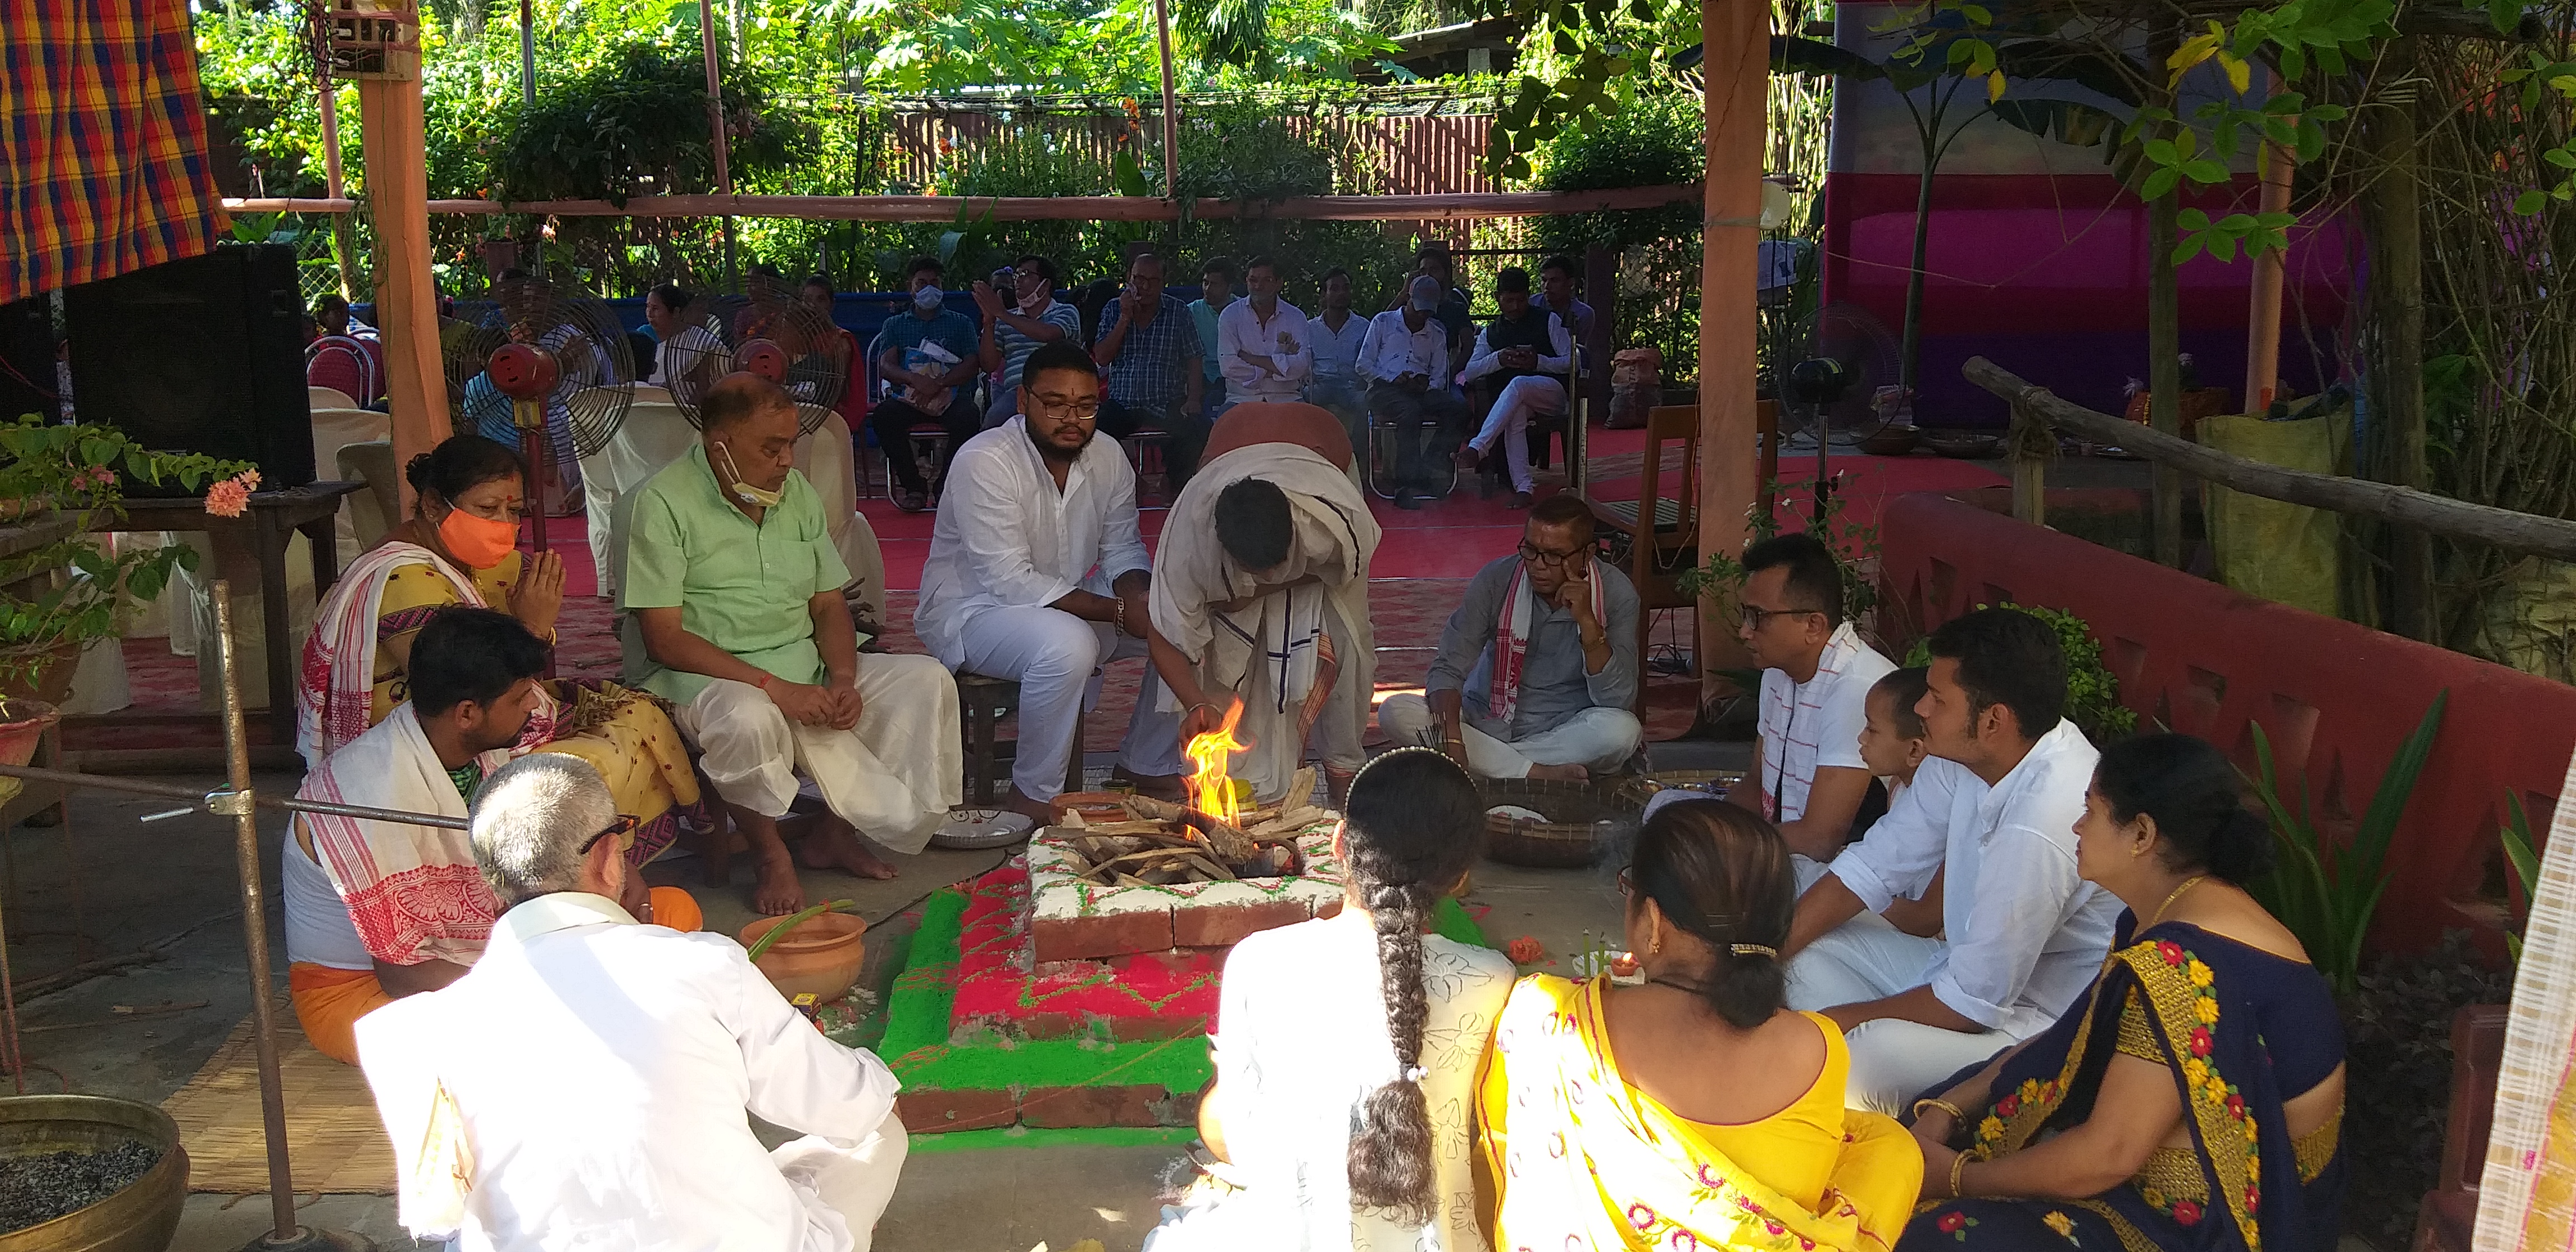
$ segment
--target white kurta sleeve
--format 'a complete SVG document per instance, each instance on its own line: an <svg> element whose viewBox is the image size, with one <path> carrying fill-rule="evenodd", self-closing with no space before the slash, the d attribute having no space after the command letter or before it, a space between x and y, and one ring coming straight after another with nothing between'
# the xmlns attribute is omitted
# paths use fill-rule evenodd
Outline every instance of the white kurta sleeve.
<svg viewBox="0 0 2576 1252"><path fill-rule="evenodd" d="M1470 358L1460 375L1462 381L1472 381L1483 377L1501 368L1497 351L1489 346L1486 332L1479 328Z"/></svg>
<svg viewBox="0 0 2576 1252"><path fill-rule="evenodd" d="M1313 328L1310 320L1283 301L1280 306L1280 315L1274 322L1269 339L1270 354L1278 366L1284 379L1293 380L1308 378L1313 374L1314 360ZM1297 343L1297 350L1292 353L1278 352L1276 335L1285 332Z"/></svg>
<svg viewBox="0 0 2576 1252"><path fill-rule="evenodd" d="M1934 994L1944 1005L1990 1029L2000 1026L2010 1014L2044 949L2055 938L2067 913L2069 900L2084 886L2070 849L2026 826L2005 825L1990 835L1981 859L1965 925L1950 932L1942 956L1935 961L1928 979Z"/></svg>
<svg viewBox="0 0 2576 1252"><path fill-rule="evenodd" d="M1571 338L1562 319L1552 313L1544 314L1547 319L1550 344L1553 350L1553 355L1543 353L1538 356L1538 372L1561 376L1569 373L1573 349Z"/></svg>
<svg viewBox="0 0 2576 1252"><path fill-rule="evenodd" d="M1142 539L1133 468L1122 453L1114 452L1103 460L1109 467L1107 474L1111 480L1105 490L1098 493L1106 502L1106 514L1103 520L1099 565L1105 585L1114 585L1117 578L1130 571L1151 571L1152 560Z"/></svg>
<svg viewBox="0 0 2576 1252"><path fill-rule="evenodd" d="M1020 524L1026 512L1018 492L1036 489L1013 470L1007 459L982 448L969 448L949 476L946 499L953 502L958 535L972 581L999 602L1015 607L1049 605L1077 588L1068 578L1044 573L1035 567L1028 537Z"/></svg>
<svg viewBox="0 0 2576 1252"><path fill-rule="evenodd" d="M1858 843L1852 844L1833 860L1829 870L1873 912L1884 911L1897 897L1918 898L1946 857L1949 820L1958 779L1965 767L1935 757L1926 761L1913 782Z"/></svg>
<svg viewBox="0 0 2576 1252"><path fill-rule="evenodd" d="M795 1010L737 948L723 970L729 982L721 1017L740 1047L749 1083L748 1111L779 1127L854 1145L873 1134L892 1109L899 1084L883 1062L871 1053L833 1043Z"/></svg>

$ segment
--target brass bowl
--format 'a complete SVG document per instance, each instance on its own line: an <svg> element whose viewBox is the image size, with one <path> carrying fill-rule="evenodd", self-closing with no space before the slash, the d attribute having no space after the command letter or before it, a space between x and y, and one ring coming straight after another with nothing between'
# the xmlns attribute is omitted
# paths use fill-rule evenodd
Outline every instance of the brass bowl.
<svg viewBox="0 0 2576 1252"><path fill-rule="evenodd" d="M0 1160L69 1149L102 1149L130 1139L161 1149L161 1159L136 1182L98 1202L38 1225L0 1234L0 1252L164 1252L173 1239L187 1193L187 1158L173 1120L156 1106L91 1094L0 1097Z"/></svg>

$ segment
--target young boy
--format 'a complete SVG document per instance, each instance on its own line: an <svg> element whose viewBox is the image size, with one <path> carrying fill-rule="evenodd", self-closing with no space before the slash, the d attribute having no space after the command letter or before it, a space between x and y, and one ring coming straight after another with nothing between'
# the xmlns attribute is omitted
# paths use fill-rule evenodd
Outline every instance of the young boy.
<svg viewBox="0 0 2576 1252"><path fill-rule="evenodd" d="M1876 787L1854 822L1855 841L1900 798L1926 756L1926 728L1915 708L1927 692L1927 668L1898 668L1881 677L1866 694L1864 726L1858 738L1859 755L1885 792L1882 800ZM1919 900L1896 899L1883 915L1902 932L1925 937L1937 935L1942 927L1942 875L1938 872Z"/></svg>

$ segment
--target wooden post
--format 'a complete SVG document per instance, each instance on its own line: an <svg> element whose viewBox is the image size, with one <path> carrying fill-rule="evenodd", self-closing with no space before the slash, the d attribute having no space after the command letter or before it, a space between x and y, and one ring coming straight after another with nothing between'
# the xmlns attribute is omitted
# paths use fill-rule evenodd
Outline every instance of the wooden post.
<svg viewBox="0 0 2576 1252"><path fill-rule="evenodd" d="M734 193L729 166L729 146L724 123L718 58L710 0L699 0L699 9L712 157L719 193L729 198ZM733 220L729 212L722 219L722 239L727 289L741 291L735 254Z"/></svg>
<svg viewBox="0 0 2576 1252"><path fill-rule="evenodd" d="M451 430L436 310L436 293L430 267L423 102L419 80L362 79L359 84L366 181L375 234L372 273L376 286L376 312L385 350L391 429L397 467L446 440ZM400 484L401 511L408 517L414 502L408 482Z"/></svg>
<svg viewBox="0 0 2576 1252"><path fill-rule="evenodd" d="M2150 427L2159 432L2179 437L2181 400L2178 293L2173 253L2177 245L2179 187L2149 204L2149 285ZM2179 472L2159 462L2151 470L2151 521L2155 560L2177 569L2183 563L2181 518L2182 484ZM2152 37L2148 65L2161 67L2170 58L2176 42L2172 25L2160 25ZM2174 106L2173 91L2159 87L2153 98L2168 110Z"/></svg>
<svg viewBox="0 0 2576 1252"><path fill-rule="evenodd" d="M2381 171L2369 186L2371 270L2379 326L2373 396L2384 435L2383 481L2422 492L2429 487L2423 388L2424 320L2417 130L2412 98L2364 113L2369 139ZM2391 633L2433 642L2432 559L2428 534L2410 527L2394 527L2391 531ZM2403 81L2411 66L2402 41L2395 41L2381 64L2389 82Z"/></svg>
<svg viewBox="0 0 2576 1252"><path fill-rule="evenodd" d="M2279 379L2278 368L2286 258L2284 252L2265 252L2253 258L2246 376L2242 411L2258 415L2265 412L2275 397ZM2288 150L2268 142L2259 148L2262 182L2258 211L2265 214L2289 212L2294 161Z"/></svg>
<svg viewBox="0 0 2576 1252"><path fill-rule="evenodd" d="M1162 93L1162 137L1165 199L1177 199L1177 102L1168 0L1154 0L1158 36Z"/></svg>
<svg viewBox="0 0 2576 1252"><path fill-rule="evenodd" d="M2015 404L2013 419L2013 436L2008 442L2012 490L2012 514L2016 520L2036 526L2046 526L2045 476L2047 459L2028 453L2023 432L2036 417L2023 411L2023 406Z"/></svg>
<svg viewBox="0 0 2576 1252"><path fill-rule="evenodd" d="M1747 539L1747 516L1755 501L1757 319L1755 301L1765 145L1769 54L1769 6L1702 0L1704 48L1706 177L1698 373L1700 418L1698 539L1700 555L1740 553ZM1699 608L1697 663L1704 703L1732 693L1715 671L1746 665L1747 657L1717 605L1704 599Z"/></svg>

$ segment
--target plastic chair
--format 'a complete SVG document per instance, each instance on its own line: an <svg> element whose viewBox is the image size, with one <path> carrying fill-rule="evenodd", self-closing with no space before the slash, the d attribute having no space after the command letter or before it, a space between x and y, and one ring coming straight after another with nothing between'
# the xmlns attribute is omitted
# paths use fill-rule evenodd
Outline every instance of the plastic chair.
<svg viewBox="0 0 2576 1252"><path fill-rule="evenodd" d="M1394 500L1399 485L1394 478L1399 460L1400 439L1409 437L1419 440L1422 432L1439 426L1438 417L1426 415L1405 432L1402 424L1386 418L1372 408L1369 414L1369 446L1366 455L1368 489L1380 498ZM1446 450L1436 449L1423 455L1423 467L1438 483L1437 491L1419 491L1416 495L1428 499L1446 499L1456 488L1458 473L1454 457Z"/></svg>

